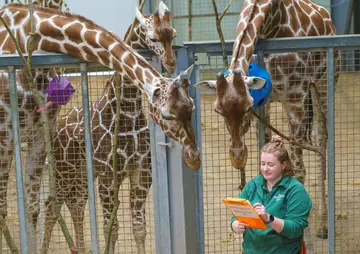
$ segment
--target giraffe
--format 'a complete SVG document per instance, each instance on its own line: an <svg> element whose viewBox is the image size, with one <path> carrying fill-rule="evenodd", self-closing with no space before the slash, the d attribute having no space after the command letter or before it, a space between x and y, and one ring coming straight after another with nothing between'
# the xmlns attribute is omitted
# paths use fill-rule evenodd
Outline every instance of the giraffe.
<svg viewBox="0 0 360 254"><path fill-rule="evenodd" d="M34 6L34 20L35 26L33 52L39 52L64 53L89 62L96 62L116 71L124 78L132 80L134 84L145 93L151 103L156 106L151 108L151 116L167 135L182 146L182 158L189 167L196 170L200 167L200 157L190 120L194 104L187 91L189 85L188 76L191 72L192 67L174 79L165 78L159 73L141 56L115 35L82 16L65 13L53 9ZM28 52L28 42L30 34L30 14L27 5L17 4L8 4L0 9L0 14L18 39L23 54ZM29 105L32 100L26 100L24 106L26 118L25 123L29 122L39 130L32 147L38 148L30 152L33 157L27 156L26 167L32 172L26 172L29 182L41 176L42 168L35 168L35 165L43 165L45 155L43 148L43 142L38 114ZM2 99L1 119L8 124L1 129L1 139L4 144L11 144L11 135L9 124L9 102ZM1 22L0 33L0 42L1 40L0 54L16 53L13 41ZM7 183L9 168L8 156L12 154L11 146L9 150L3 150L0 158L2 167L0 171L4 183L1 187L0 193L5 193ZM27 206L36 203L33 199L37 199L38 188L32 184L32 188L26 188ZM1 210L2 215L6 218L6 196L0 196L2 205ZM30 209L32 224L36 225L36 219L39 211ZM32 95L25 85L20 85L17 91ZM3 98L8 98L8 91L4 88ZM40 85L39 90L43 92L45 87ZM52 108L46 110L51 114Z"/></svg>
<svg viewBox="0 0 360 254"><path fill-rule="evenodd" d="M216 81L211 80L200 82L194 86L203 91L216 90L217 97L214 106L214 111L223 116L226 125L231 137L231 142L229 154L233 167L241 170L241 179L240 190L245 184L245 168L248 153L244 136L248 132L251 120L251 108L254 100L250 97L249 89L258 89L264 86L264 80L257 77L250 78L255 82L250 82L247 76L250 62L258 39L309 36L336 35L336 29L327 10L323 7L310 0L246 0L243 5L237 28L237 33L233 48L232 58L228 74L218 73ZM305 104L311 97L311 89L313 82L318 89L326 84L326 53L309 53L305 56L298 54L266 55L266 66L270 72L273 80L273 93L265 108L265 119L269 122L269 107L271 101L280 101L287 113L289 120L289 127L291 135L296 141L303 144L307 142L308 126L303 123L311 123L313 110ZM327 238L327 213L325 191L325 178L320 180L321 197L319 201L318 215L320 219L317 228L317 235L322 238ZM298 147L291 145L291 157L294 162L296 178L304 184L306 172L303 160L303 151ZM321 129L312 132L312 139L318 147L326 147L327 136L322 124L313 122L313 126ZM304 57L308 59L310 66L302 70L298 68L304 67ZM302 75L305 71L309 73L309 69L314 71L311 81L309 75ZM324 90L320 95L320 101L324 102L326 95ZM266 131L266 142L271 137L269 131ZM319 138L315 133L323 133ZM327 108L322 104L323 109Z"/></svg>
<svg viewBox="0 0 360 254"><path fill-rule="evenodd" d="M128 80L120 83L121 95L120 103L121 117L119 136L118 180L120 184L127 176L130 181L130 198L133 233L138 251L138 253L146 253L145 246L146 229L145 210L146 199L152 183L151 168L150 133L143 110L141 91ZM75 106L58 122L54 144L54 151L56 159L57 179L57 195L58 205L66 204L73 220L77 245L79 250L85 250L83 223L85 206L88 198L86 171L84 161L85 142L82 134L83 124L83 114L82 107ZM94 163L95 175L99 180L99 192L103 208L104 224L106 230L113 208L113 200L114 192L112 178L112 150L111 141L114 134L114 124L117 99L115 95L115 74L112 79L108 81L104 93L93 104L91 108L92 129L94 149L93 159ZM141 49L151 48L161 60L167 70L170 74L176 70L176 64L171 45L176 32L170 25L170 12L164 3L160 1L158 12L145 18L137 9L136 14L137 21L131 34L129 44L132 48ZM46 202L46 214L44 235L41 254L47 253L53 227L56 222L53 215L51 196ZM114 253L119 227L115 219L110 253Z"/></svg>
<svg viewBox="0 0 360 254"><path fill-rule="evenodd" d="M36 0L35 2L34 0L34 4L38 4L39 6L46 7L54 9L61 10L63 5L63 0L41 0L40 2Z"/></svg>

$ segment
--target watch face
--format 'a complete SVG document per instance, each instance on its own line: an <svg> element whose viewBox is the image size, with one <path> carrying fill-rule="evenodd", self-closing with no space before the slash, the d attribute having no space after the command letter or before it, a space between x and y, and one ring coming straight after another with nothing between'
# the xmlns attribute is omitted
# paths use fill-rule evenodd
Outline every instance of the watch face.
<svg viewBox="0 0 360 254"><path fill-rule="evenodd" d="M269 218L271 222L274 221L274 216L272 215L270 215L270 218Z"/></svg>

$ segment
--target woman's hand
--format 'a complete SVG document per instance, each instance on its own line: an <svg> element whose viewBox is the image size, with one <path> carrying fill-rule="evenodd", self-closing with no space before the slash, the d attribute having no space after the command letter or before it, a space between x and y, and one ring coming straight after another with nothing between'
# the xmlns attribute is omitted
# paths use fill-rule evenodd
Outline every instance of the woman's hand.
<svg viewBox="0 0 360 254"><path fill-rule="evenodd" d="M269 215L266 210L266 209L263 205L259 203L255 203L253 206L255 210L260 217L264 222L269 221Z"/></svg>
<svg viewBox="0 0 360 254"><path fill-rule="evenodd" d="M246 229L247 224L240 222L236 220L231 224L233 225L231 225L234 232L238 234L240 234L244 233L244 232Z"/></svg>

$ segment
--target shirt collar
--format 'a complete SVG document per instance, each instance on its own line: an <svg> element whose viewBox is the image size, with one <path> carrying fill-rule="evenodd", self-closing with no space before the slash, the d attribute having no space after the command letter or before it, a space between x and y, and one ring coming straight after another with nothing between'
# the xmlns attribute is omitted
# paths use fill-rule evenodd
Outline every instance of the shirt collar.
<svg viewBox="0 0 360 254"><path fill-rule="evenodd" d="M282 176L284 177L281 177L273 187L280 186L278 187L282 186L280 187L285 187L287 186L289 182L291 177L287 176ZM267 190L267 186L266 181L263 175L261 173L261 185L263 189Z"/></svg>

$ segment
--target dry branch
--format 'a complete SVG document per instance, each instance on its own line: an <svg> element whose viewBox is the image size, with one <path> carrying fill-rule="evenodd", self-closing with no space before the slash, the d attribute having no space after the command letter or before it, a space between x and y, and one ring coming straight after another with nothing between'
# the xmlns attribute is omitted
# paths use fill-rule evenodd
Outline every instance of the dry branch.
<svg viewBox="0 0 360 254"><path fill-rule="evenodd" d="M279 131L271 125L264 121L258 114L253 111L250 112L262 123L265 128L268 128L275 133L280 136L284 139L288 141L293 145L299 146L301 148L307 150L312 151L319 154L323 159L325 156L325 154L318 148L317 147L304 145L285 135Z"/></svg>
<svg viewBox="0 0 360 254"><path fill-rule="evenodd" d="M227 52L226 46L222 30L221 25L221 21L224 16L229 8L232 2L232 0L229 1L229 2L222 13L219 15L217 7L215 0L212 0L216 22L216 27L218 32L222 50L223 56L223 60L225 69L229 67Z"/></svg>
<svg viewBox="0 0 360 254"><path fill-rule="evenodd" d="M113 140L112 156L113 164L112 166L113 170L114 195L114 207L110 217L110 220L108 224L106 229L105 242L105 247L104 254L108 254L109 252L111 237L112 230L112 226L115 220L120 202L118 198L119 192L119 186L117 174L117 167L118 169L117 160L117 155L118 137L117 133L119 132L120 114L121 110L120 105L120 84L124 81L119 73L116 73L115 88L115 92L117 100L116 101L116 111L114 131L115 134ZM125 43L128 44L129 41L136 22L135 18L133 22L127 31L124 38ZM145 4L146 0L143 0L139 7L139 11L143 11L142 10Z"/></svg>
<svg viewBox="0 0 360 254"><path fill-rule="evenodd" d="M115 89L116 99L117 97L116 104L116 111L114 131L115 135L113 135L113 141L112 156L113 164L112 162L113 173L114 195L114 208L111 214L110 220L107 226L106 231L106 236L105 249L104 254L108 254L110 245L112 226L114 222L117 215L117 211L120 204L118 197L119 193L119 184L117 174L117 169L118 167L117 162L117 158L118 136L120 120L120 114L121 110L120 105L120 85L123 80L120 74L116 73Z"/></svg>
<svg viewBox="0 0 360 254"><path fill-rule="evenodd" d="M73 242L69 231L63 218L60 213L60 209L57 209L56 194L55 162L51 141L51 135L50 130L51 124L48 119L47 112L42 110L41 115L41 120L43 127L46 153L48 160L48 165L50 188L52 199L54 212L56 219L59 223L62 229L67 242L70 249L74 247L74 243ZM31 71L32 47L35 31L34 19L33 15L34 11L32 1L29 1L29 9L31 26L31 30L29 39L27 47L28 47L28 59L26 60L21 50L18 42L10 28L5 21L1 15L0 19L3 23L7 31L14 42L17 51L24 65L25 74L31 90L34 96L36 102L40 108L44 107L44 101L36 87L34 82L34 78ZM9 236L5 235L5 238L10 240L12 236L8 235ZM6 241L10 247L11 246L11 242ZM7 235L8 230L2 231ZM4 229L4 225L2 225L3 230Z"/></svg>

